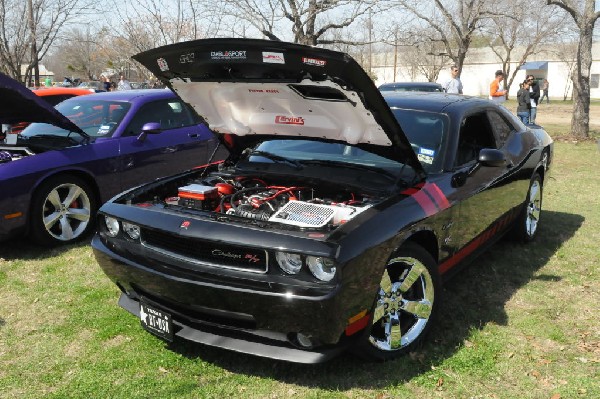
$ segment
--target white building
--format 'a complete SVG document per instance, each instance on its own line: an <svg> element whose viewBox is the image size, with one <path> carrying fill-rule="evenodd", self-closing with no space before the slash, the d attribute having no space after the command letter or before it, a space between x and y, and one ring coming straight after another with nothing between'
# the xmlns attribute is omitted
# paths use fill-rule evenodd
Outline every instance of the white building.
<svg viewBox="0 0 600 399"><path fill-rule="evenodd" d="M514 98L519 88L519 83L523 81L528 74L533 74L539 82L544 79L549 79L549 97L556 99L571 98L572 92L572 83L569 77L570 69L574 67L575 60L564 61L553 51L547 51L530 56L526 63L520 66L515 62L511 63L511 74L517 67L519 69L510 88L509 97ZM490 83L494 79L495 71L502 69L502 63L489 48L471 48L468 53L463 68L461 76L464 94L476 96L488 96ZM401 57L398 57L398 63L396 67L396 76L394 76L393 53L377 54L373 56L373 74L377 77L376 84L398 81L427 81L426 77L421 75L414 78L414 69L407 65L402 65ZM590 83L591 87L591 98L600 99L600 43L593 43L593 58ZM449 63L440 73L437 81L443 84L450 76ZM519 58L517 54L511 58Z"/></svg>

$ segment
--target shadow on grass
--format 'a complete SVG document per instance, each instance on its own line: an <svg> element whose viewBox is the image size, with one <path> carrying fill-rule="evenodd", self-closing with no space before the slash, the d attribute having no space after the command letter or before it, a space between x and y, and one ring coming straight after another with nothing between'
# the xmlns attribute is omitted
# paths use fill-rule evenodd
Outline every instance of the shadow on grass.
<svg viewBox="0 0 600 399"><path fill-rule="evenodd" d="M56 247L46 247L38 245L30 241L26 238L14 238L7 241L0 242L0 259L10 260L8 261L17 260L29 260L50 258L61 255L63 253L73 248L89 246L92 238L92 234L88 234L79 241L75 243L55 246Z"/></svg>
<svg viewBox="0 0 600 399"><path fill-rule="evenodd" d="M561 283L561 277L545 274L537 274L562 245L574 235L584 221L583 216L559 212L543 211L538 239L526 246L503 239L446 283L441 306L441 317L430 333L426 342L417 353L384 363L373 363L365 362L349 354L344 354L326 363L315 365L306 365L282 362L245 355L210 347L177 341L167 347L187 357L209 362L235 373L272 379L287 383L330 390L345 390L353 388L372 389L381 389L408 381L451 357L475 329L479 329L489 323L507 325L507 315L503 307L517 290L533 280Z"/></svg>

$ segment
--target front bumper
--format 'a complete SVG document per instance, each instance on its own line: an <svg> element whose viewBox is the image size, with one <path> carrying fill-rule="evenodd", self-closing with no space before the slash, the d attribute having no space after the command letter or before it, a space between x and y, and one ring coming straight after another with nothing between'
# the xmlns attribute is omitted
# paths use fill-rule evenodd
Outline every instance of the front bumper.
<svg viewBox="0 0 600 399"><path fill-rule="evenodd" d="M136 263L122 257L110 250L96 235L91 243L97 260L104 271L119 287L123 293L118 303L134 315L139 316L139 299L143 300L171 314L175 328L175 336L192 341L244 353L294 362L307 363L323 362L337 355L360 334L345 336L345 330L356 306L349 306L348 298L341 285L323 295L305 295L301 292L285 293L255 289L205 278L193 279L183 275L172 274ZM294 339L298 333L310 338L314 345L309 348L301 348Z"/></svg>

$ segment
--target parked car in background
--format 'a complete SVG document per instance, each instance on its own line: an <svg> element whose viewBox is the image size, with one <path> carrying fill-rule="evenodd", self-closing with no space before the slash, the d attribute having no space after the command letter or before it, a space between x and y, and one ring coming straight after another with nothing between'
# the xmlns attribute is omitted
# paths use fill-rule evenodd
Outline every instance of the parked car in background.
<svg viewBox="0 0 600 399"><path fill-rule="evenodd" d="M70 98L81 95L88 95L93 93L96 91L90 89L67 87L51 87L47 88L38 88L31 91L52 106L54 106L63 101ZM29 126L29 122L19 122L12 125L9 134L5 136L0 133L0 144L4 139L6 144L16 144L17 136L25 127Z"/></svg>
<svg viewBox="0 0 600 399"><path fill-rule="evenodd" d="M119 305L139 318L144 329L166 340L184 339L246 353L297 362L313 363L326 360L348 348L369 359L386 360L414 350L440 315L440 301L442 281L509 231L526 242L538 235L543 189L553 157L553 142L542 128L524 125L506 109L486 99L431 93L380 93L364 70L348 54L282 42L236 39L211 39L171 45L144 52L134 57L194 108L230 149L230 157L222 163L161 179L125 192L104 204L98 213L98 229L91 246L103 271L121 290ZM179 63L183 54L194 63Z"/></svg>
<svg viewBox="0 0 600 399"><path fill-rule="evenodd" d="M29 121L33 123L20 133L16 144L0 146L0 240L26 234L39 243L48 245L71 242L84 236L92 227L95 213L100 204L124 189L206 163L216 146L216 138L190 109L169 90L150 90L101 93L75 97L62 102L54 109L19 83L5 76L0 76L0 122Z"/></svg>
<svg viewBox="0 0 600 399"><path fill-rule="evenodd" d="M379 90L383 92L386 91L408 91L431 92L444 92L442 85L438 83L432 82L396 82L392 83L386 83L379 86Z"/></svg>
<svg viewBox="0 0 600 399"><path fill-rule="evenodd" d="M94 91L95 92L101 92L105 91L104 88L103 82L97 81L86 81L79 83L76 88L85 89L90 89Z"/></svg>

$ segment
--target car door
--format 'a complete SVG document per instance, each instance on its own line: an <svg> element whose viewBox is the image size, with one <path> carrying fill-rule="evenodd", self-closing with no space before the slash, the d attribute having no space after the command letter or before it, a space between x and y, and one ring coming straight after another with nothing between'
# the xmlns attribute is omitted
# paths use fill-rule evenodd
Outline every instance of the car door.
<svg viewBox="0 0 600 399"><path fill-rule="evenodd" d="M515 216L517 206L524 201L524 191L520 189L519 178L512 155L507 151L505 144L509 136L516 133L514 128L495 109L480 109L464 116L460 124L459 138L456 148L452 183L456 188L456 195L460 198L459 215L453 239L457 252L467 247L471 252L502 231ZM486 166L478 161L478 153L483 148L492 148L501 150L507 159L503 166Z"/></svg>
<svg viewBox="0 0 600 399"><path fill-rule="evenodd" d="M157 178L174 174L206 163L217 142L216 138L208 128L203 124L197 118L181 100L172 98L150 102L141 106L131 120L120 139L121 163L120 179L123 190L128 188ZM160 123L161 129L160 133L154 134L141 134L143 125L150 122Z"/></svg>

